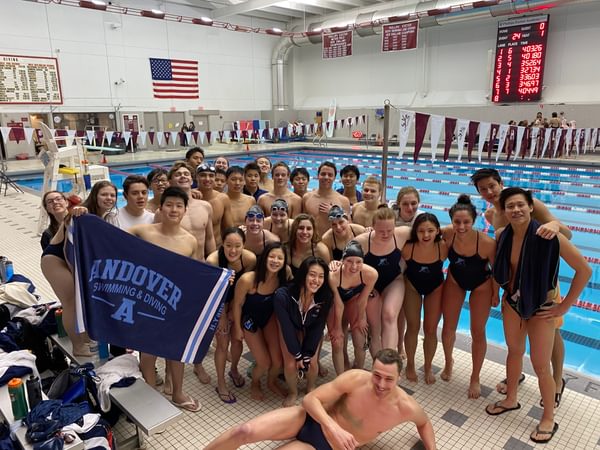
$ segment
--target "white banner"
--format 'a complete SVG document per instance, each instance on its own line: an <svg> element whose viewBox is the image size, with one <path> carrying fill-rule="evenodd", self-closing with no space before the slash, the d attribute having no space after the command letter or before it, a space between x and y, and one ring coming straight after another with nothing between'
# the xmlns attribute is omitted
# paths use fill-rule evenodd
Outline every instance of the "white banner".
<svg viewBox="0 0 600 450"><path fill-rule="evenodd" d="M479 131L478 154L478 162L481 163L482 159L482 155L485 144L487 140L487 137L491 127L491 123L487 122L481 122L479 127Z"/></svg>
<svg viewBox="0 0 600 450"><path fill-rule="evenodd" d="M5 145L7 145L9 138L9 136L11 129L10 127L0 127L0 132L2 135Z"/></svg>
<svg viewBox="0 0 600 450"><path fill-rule="evenodd" d="M517 136L516 141L515 154L513 158L514 161L518 156L520 154L522 141L525 131L526 128L522 126L518 126L517 129Z"/></svg>
<svg viewBox="0 0 600 450"><path fill-rule="evenodd" d="M122 138L123 138L125 142L125 146L126 148L129 144L131 137L131 132L129 131L125 131L123 132L122 133Z"/></svg>
<svg viewBox="0 0 600 450"><path fill-rule="evenodd" d="M576 152L578 156L580 152L580 145L581 135L582 129L578 128L577 130L576 128L575 138L575 140Z"/></svg>
<svg viewBox="0 0 600 450"><path fill-rule="evenodd" d="M204 131L199 131L198 133L198 137L199 145L203 145L204 143L205 138L206 134Z"/></svg>
<svg viewBox="0 0 600 450"><path fill-rule="evenodd" d="M27 127L25 128L24 129L25 136L29 145L30 143L31 145L32 137L34 132L34 128Z"/></svg>
<svg viewBox="0 0 600 450"><path fill-rule="evenodd" d="M551 138L552 128L545 128L544 131L544 142L542 151L541 156L541 158L544 158L545 156L546 151L549 145Z"/></svg>
<svg viewBox="0 0 600 450"><path fill-rule="evenodd" d="M439 142L444 121L444 116L434 115L430 115L430 132L431 152L432 162L434 162L436 158L437 149Z"/></svg>
<svg viewBox="0 0 600 450"><path fill-rule="evenodd" d="M111 144L114 133L114 131L107 131L106 130L105 135L107 142L107 146L110 146Z"/></svg>
<svg viewBox="0 0 600 450"><path fill-rule="evenodd" d="M586 128L585 131L584 150L584 154L587 153L588 147L590 146L591 130L593 129L589 128Z"/></svg>
<svg viewBox="0 0 600 450"><path fill-rule="evenodd" d="M532 127L531 130L531 137L530 135L531 140L529 157L532 158L537 148L537 144L539 132L540 132L540 128L536 127Z"/></svg>
<svg viewBox="0 0 600 450"><path fill-rule="evenodd" d="M565 132L566 132L565 141L565 152L566 156L569 156L570 151L573 140L573 134L572 129L566 129Z"/></svg>
<svg viewBox="0 0 600 450"><path fill-rule="evenodd" d="M87 139L90 145L95 145L95 132L92 130L86 130L86 133Z"/></svg>
<svg viewBox="0 0 600 450"><path fill-rule="evenodd" d="M138 136L142 147L146 147L147 132L145 131L140 131Z"/></svg>
<svg viewBox="0 0 600 450"><path fill-rule="evenodd" d="M498 140L498 145L496 157L496 162L498 162L500 155L503 151L509 128L509 126L505 124L503 124L499 126Z"/></svg>
<svg viewBox="0 0 600 450"><path fill-rule="evenodd" d="M557 153L558 151L560 140L563 130L562 128L558 128L556 132L554 145L553 154L552 158L556 158Z"/></svg>
<svg viewBox="0 0 600 450"><path fill-rule="evenodd" d="M188 131L185 132L185 133L187 145L190 146L192 145L192 141L193 135L192 137L192 132Z"/></svg>
<svg viewBox="0 0 600 450"><path fill-rule="evenodd" d="M399 157L402 158L406 147L409 135L410 129L411 128L415 113L412 111L402 110L400 111L399 130Z"/></svg>
<svg viewBox="0 0 600 450"><path fill-rule="evenodd" d="M458 119L457 121L456 134L457 138L458 156L458 162L460 162L462 158L462 154L464 149L464 144L468 127L469 125L469 120L462 119Z"/></svg>
<svg viewBox="0 0 600 450"><path fill-rule="evenodd" d="M67 145L74 145L74 139L76 134L76 130L67 130L67 135L69 139L66 142Z"/></svg>
<svg viewBox="0 0 600 450"><path fill-rule="evenodd" d="M279 127L278 130L279 134L278 138L279 136L279 139L280 141L283 135L283 131L284 129L283 127Z"/></svg>
<svg viewBox="0 0 600 450"><path fill-rule="evenodd" d="M158 147L161 147L164 139L164 133L159 131L155 133L155 136Z"/></svg>
<svg viewBox="0 0 600 450"><path fill-rule="evenodd" d="M598 128L594 128L592 131L591 145L590 146L591 151L594 151L596 146L597 138Z"/></svg>

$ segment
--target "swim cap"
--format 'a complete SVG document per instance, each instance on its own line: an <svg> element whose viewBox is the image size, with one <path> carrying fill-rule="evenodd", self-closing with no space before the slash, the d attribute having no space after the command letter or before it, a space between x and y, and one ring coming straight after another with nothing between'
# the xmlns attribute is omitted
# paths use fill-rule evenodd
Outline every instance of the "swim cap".
<svg viewBox="0 0 600 450"><path fill-rule="evenodd" d="M283 209L287 212L289 210L288 203L283 199L277 199L272 203L271 208L273 210L281 210Z"/></svg>
<svg viewBox="0 0 600 450"><path fill-rule="evenodd" d="M364 253L360 244L356 240L352 240L347 243L342 255L342 260L346 258L347 257L351 257L355 256L357 257L364 258Z"/></svg>
<svg viewBox="0 0 600 450"><path fill-rule="evenodd" d="M246 217L250 216L259 215L263 217L264 219L264 213L262 209L258 205L254 205L250 207L246 213Z"/></svg>
<svg viewBox="0 0 600 450"><path fill-rule="evenodd" d="M204 172L210 172L215 173L215 168L205 163L201 164L197 167L196 172L198 174Z"/></svg>
<svg viewBox="0 0 600 450"><path fill-rule="evenodd" d="M333 205L330 209L328 213L328 217L329 221L332 221L337 219L344 218L348 219L348 215L347 214L341 207L337 205Z"/></svg>

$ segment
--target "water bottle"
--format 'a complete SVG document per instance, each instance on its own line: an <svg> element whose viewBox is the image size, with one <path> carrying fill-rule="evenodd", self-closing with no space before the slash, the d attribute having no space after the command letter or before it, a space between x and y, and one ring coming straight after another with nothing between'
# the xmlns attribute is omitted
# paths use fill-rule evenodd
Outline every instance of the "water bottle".
<svg viewBox="0 0 600 450"><path fill-rule="evenodd" d="M7 282L6 271L6 264L7 258L1 255L0 260L0 283L4 283Z"/></svg>
<svg viewBox="0 0 600 450"><path fill-rule="evenodd" d="M9 394L11 401L12 410L13 414L15 420L19 420L25 417L28 411L23 383L20 378L14 378L9 381L8 386Z"/></svg>
<svg viewBox="0 0 600 450"><path fill-rule="evenodd" d="M42 401L42 396L41 385L38 377L31 375L26 383L27 397L30 409L32 409L38 404Z"/></svg>
<svg viewBox="0 0 600 450"><path fill-rule="evenodd" d="M62 318L63 310L60 308L55 311L55 316L57 327L57 333L58 337L62 338L67 336L66 330L65 330Z"/></svg>
<svg viewBox="0 0 600 450"><path fill-rule="evenodd" d="M5 264L6 280L6 282L12 281L11 280L14 274L14 270L12 261L7 260Z"/></svg>
<svg viewBox="0 0 600 450"><path fill-rule="evenodd" d="M98 342L98 355L101 360L110 358L109 357L109 347L108 343L104 342Z"/></svg>

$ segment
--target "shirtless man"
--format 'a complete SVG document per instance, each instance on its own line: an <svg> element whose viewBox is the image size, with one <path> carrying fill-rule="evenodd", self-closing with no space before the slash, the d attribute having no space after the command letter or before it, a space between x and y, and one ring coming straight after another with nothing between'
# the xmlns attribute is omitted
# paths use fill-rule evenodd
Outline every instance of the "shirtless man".
<svg viewBox="0 0 600 450"><path fill-rule="evenodd" d="M380 204L382 186L379 178L370 175L363 183L362 190L363 188L362 195L363 201L360 202L353 205L352 212L352 219L354 223L359 224L365 227L372 227L372 219Z"/></svg>
<svg viewBox="0 0 600 450"><path fill-rule="evenodd" d="M178 254L199 260L197 239L180 225L186 214L188 205L188 195L181 189L177 187L169 187L162 193L160 202L161 222L153 224L144 224L131 227L128 231L132 234L146 241ZM199 402L183 392L184 363L177 361L169 361L168 368L172 385L172 402L177 406L192 412L198 412L201 407ZM152 386L156 386L156 379L155 368L156 356L140 352L140 368L146 382Z"/></svg>
<svg viewBox="0 0 600 450"><path fill-rule="evenodd" d="M215 167L215 175L214 190L224 193L226 189L225 190L227 183L226 170L223 169L218 167Z"/></svg>
<svg viewBox="0 0 600 450"><path fill-rule="evenodd" d="M356 186L360 177L360 172L357 166L353 165L347 165L340 170L340 175L343 186L342 188L337 189L337 192L343 195L349 199L350 205L353 205L357 203L362 201L362 193L356 189Z"/></svg>
<svg viewBox="0 0 600 450"><path fill-rule="evenodd" d="M212 220L215 242L217 249L221 244L221 233L226 229L232 226L231 211L231 203L227 195L214 190L215 180L215 168L203 163L197 167L196 172L197 176L198 186L202 194L203 199L211 204L213 213Z"/></svg>
<svg viewBox="0 0 600 450"><path fill-rule="evenodd" d="M483 199L494 206L485 211L485 219L497 230L506 227L509 223L500 205L500 193L505 187L498 171L490 168L476 170L471 177L472 182ZM536 234L546 239L552 239L559 233L571 240L572 234L568 227L563 224L552 215L544 203L534 198L531 218L542 224L537 230ZM564 351L564 343L560 331L561 321L556 324L551 362L553 370L553 377L556 384L555 407L559 406L565 383L563 377ZM506 393L506 379L496 385L497 392ZM520 382L526 377L521 373Z"/></svg>
<svg viewBox="0 0 600 450"><path fill-rule="evenodd" d="M243 194L244 182L244 170L239 166L232 166L226 171L227 183L227 191L226 193L230 200L231 204L231 216L233 225L238 227L244 224L247 211L256 203L255 199L250 195Z"/></svg>
<svg viewBox="0 0 600 450"><path fill-rule="evenodd" d="M301 197L308 192L308 185L310 180L310 176L306 168L302 167L295 167L292 171L290 177L291 182L294 190L294 193Z"/></svg>
<svg viewBox="0 0 600 450"><path fill-rule="evenodd" d="M340 205L349 216L350 210L350 204L348 199L331 188L337 172L335 164L326 160L318 167L318 178L319 186L317 190L309 192L302 197L302 210L314 217L316 224L316 231L320 237L329 229L330 225L328 218L329 209L334 205Z"/></svg>
<svg viewBox="0 0 600 450"><path fill-rule="evenodd" d="M192 198L192 176L193 170L186 162L176 162L169 171L168 176L170 186L175 186L181 188L189 197L188 205L186 213L181 223L182 227L194 235L198 244L197 259L204 261L205 257L216 250L215 240L213 232L212 207L207 201ZM194 371L201 383L206 384L210 383L210 377L200 363L195 365ZM159 210L155 217L155 222L160 222L162 218ZM169 385L168 376L165 381L165 385L168 393Z"/></svg>
<svg viewBox="0 0 600 450"><path fill-rule="evenodd" d="M272 203L277 199L282 199L286 201L289 208L288 213L289 218L293 218L301 212L302 205L302 201L301 197L289 190L288 185L290 174L290 170L288 166L285 162L278 162L273 166L272 175L274 186L273 190L260 196L258 200L258 204L265 213L266 218L270 216Z"/></svg>
<svg viewBox="0 0 600 450"><path fill-rule="evenodd" d="M371 373L356 368L345 372L332 381L319 387L304 397L302 406L289 407L272 411L227 431L209 444L204 450L229 450L236 449L242 445L267 440L281 440L296 439L283 447L302 449L315 448L319 450L344 449L354 449L375 440L380 434L406 422L414 422L425 448L429 450L435 449L435 439L433 427L425 412L416 401L397 385L400 374L401 360L397 352L390 349L383 349L375 357Z"/></svg>

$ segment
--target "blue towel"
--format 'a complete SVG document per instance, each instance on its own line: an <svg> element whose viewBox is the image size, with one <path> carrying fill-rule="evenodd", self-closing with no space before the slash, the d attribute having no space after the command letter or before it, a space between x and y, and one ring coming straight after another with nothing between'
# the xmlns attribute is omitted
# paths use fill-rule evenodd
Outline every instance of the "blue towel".
<svg viewBox="0 0 600 450"><path fill-rule="evenodd" d="M142 240L119 229L92 215L85 215L75 219L70 227L66 244L66 255L74 270L76 281L76 306L78 331L87 330L92 339L187 363L196 363L201 361L208 350L216 328L229 284L230 270L215 267L177 254Z"/></svg>
<svg viewBox="0 0 600 450"><path fill-rule="evenodd" d="M547 300L548 291L553 290L556 286L558 274L560 254L559 239L555 237L549 241L535 234L540 225L537 221L531 220L525 235L514 280L512 292L508 292L511 274L511 265L510 261L514 231L509 223L498 239L494 268L494 278L510 296L520 290L520 295L516 305L521 317L525 319L530 319Z"/></svg>

